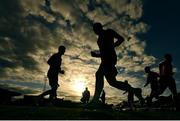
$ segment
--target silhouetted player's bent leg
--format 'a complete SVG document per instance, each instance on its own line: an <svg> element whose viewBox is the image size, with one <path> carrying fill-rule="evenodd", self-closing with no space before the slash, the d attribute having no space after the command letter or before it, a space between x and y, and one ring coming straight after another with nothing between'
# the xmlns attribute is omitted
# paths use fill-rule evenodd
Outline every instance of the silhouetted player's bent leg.
<svg viewBox="0 0 180 121"><path fill-rule="evenodd" d="M177 107L178 101L177 90L175 80L173 77L169 77L168 80L169 83L168 86L172 94L173 102L176 107ZM179 108L179 107L178 106L178 108Z"/></svg>
<svg viewBox="0 0 180 121"><path fill-rule="evenodd" d="M128 84L124 82L118 81L116 79L117 71L115 67L116 66L108 66L110 67L105 67L104 70L105 75L106 79L110 85L121 90L125 91L129 91L131 88L132 87Z"/></svg>
<svg viewBox="0 0 180 121"><path fill-rule="evenodd" d="M128 103L131 110L133 110L134 106L133 104L134 100L134 94L132 90L131 89L128 93Z"/></svg>
<svg viewBox="0 0 180 121"><path fill-rule="evenodd" d="M43 98L45 96L51 94L52 90L48 90L39 95L39 97Z"/></svg>
<svg viewBox="0 0 180 121"><path fill-rule="evenodd" d="M135 95L139 100L142 106L144 103L144 98L142 96L142 89L140 88L134 88L134 91L133 91Z"/></svg>
<svg viewBox="0 0 180 121"><path fill-rule="evenodd" d="M117 81L115 77L110 77L112 78L106 77L107 80L110 85L121 90L125 91L129 91L131 88L131 86L130 85L120 81Z"/></svg>
<svg viewBox="0 0 180 121"><path fill-rule="evenodd" d="M159 81L160 83L160 88L158 92L158 95L160 95L165 91L168 86L167 81L165 77L160 77Z"/></svg>
<svg viewBox="0 0 180 121"><path fill-rule="evenodd" d="M148 106L151 106L152 102L152 100L155 96L156 99L158 99L159 93L158 91L160 90L154 89L152 88L150 95L147 99L147 102Z"/></svg>
<svg viewBox="0 0 180 121"><path fill-rule="evenodd" d="M49 99L52 100L57 98L57 91L58 85L57 84L55 85L50 86L52 87Z"/></svg>
<svg viewBox="0 0 180 121"><path fill-rule="evenodd" d="M173 96L173 103L174 103L176 108L178 108L178 111L180 107L179 107L178 103L177 90L175 81L173 77L168 77L164 76L166 77L161 77L160 80L160 88L161 86L159 93L159 95L163 93L167 87L169 88Z"/></svg>

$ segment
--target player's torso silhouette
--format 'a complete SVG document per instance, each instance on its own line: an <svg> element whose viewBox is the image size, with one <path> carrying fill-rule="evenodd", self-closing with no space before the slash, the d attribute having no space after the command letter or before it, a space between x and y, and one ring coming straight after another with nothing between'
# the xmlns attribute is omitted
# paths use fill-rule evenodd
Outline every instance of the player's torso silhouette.
<svg viewBox="0 0 180 121"><path fill-rule="evenodd" d="M106 30L104 30L102 34L99 37L97 43L99 47L101 56L102 64L108 65L111 64L115 65L117 61L117 58L116 53L114 47L114 35L113 33L114 31L110 29Z"/></svg>
<svg viewBox="0 0 180 121"><path fill-rule="evenodd" d="M62 59L61 58L59 54L57 53L55 54L48 60L48 64L50 65L50 70L53 71L58 72L60 68Z"/></svg>

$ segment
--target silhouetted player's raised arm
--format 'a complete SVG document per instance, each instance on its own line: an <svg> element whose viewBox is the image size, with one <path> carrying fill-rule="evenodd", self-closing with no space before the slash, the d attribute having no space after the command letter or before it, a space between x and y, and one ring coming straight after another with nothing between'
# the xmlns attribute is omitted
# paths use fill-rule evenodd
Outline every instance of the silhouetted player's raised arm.
<svg viewBox="0 0 180 121"><path fill-rule="evenodd" d="M118 34L118 33L111 29L109 29L108 28L107 33L109 33L110 37L114 39L112 40L114 43L114 47L120 46L120 45L124 40L124 38ZM91 56L94 57L101 57L101 54L99 50L94 50L96 51L91 51ZM117 40L114 42L114 41L116 38Z"/></svg>
<svg viewBox="0 0 180 121"><path fill-rule="evenodd" d="M115 38L118 40L114 43L114 47L120 46L120 45L124 40L124 38L118 34L118 33L113 30L111 30L114 37Z"/></svg>

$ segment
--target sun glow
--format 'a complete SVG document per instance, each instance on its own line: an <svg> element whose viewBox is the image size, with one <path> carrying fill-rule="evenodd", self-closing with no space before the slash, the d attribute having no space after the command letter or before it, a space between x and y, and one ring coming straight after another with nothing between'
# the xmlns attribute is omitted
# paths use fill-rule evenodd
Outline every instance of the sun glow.
<svg viewBox="0 0 180 121"><path fill-rule="evenodd" d="M85 89L86 85L85 82L85 78L80 77L78 78L73 81L73 85L71 86L73 86L73 90L78 94L76 95L82 95L82 93Z"/></svg>

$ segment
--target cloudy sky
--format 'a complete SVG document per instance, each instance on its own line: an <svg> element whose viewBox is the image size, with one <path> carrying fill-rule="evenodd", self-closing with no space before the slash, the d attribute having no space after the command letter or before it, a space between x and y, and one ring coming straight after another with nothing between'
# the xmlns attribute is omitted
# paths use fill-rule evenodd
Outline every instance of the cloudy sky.
<svg viewBox="0 0 180 121"><path fill-rule="evenodd" d="M143 96L145 97L148 93L150 87L142 88L146 81L146 76L143 70L145 66L149 65L153 67L153 70L158 72L158 63L161 62L165 53L171 53L174 58L174 65L175 77L178 89L180 88L179 71L180 65L178 41L180 38L178 35L180 25L179 21L180 17L179 13L178 0L51 0L51 6L47 7L44 0L1 0L0 3L0 83L1 87L12 88L17 90L25 94L30 93L39 94L44 90L50 89L49 88L46 74L48 69L47 59L54 53L56 53L59 45L63 45L67 47L65 55L62 58L62 67L65 71L65 75L59 75L59 80L60 87L58 90L58 96L66 98L64 99L78 100L84 88L87 86L93 95L94 91L95 77L95 73L100 63L99 59L90 56L90 51L99 49L96 42L97 38L92 29L92 24L95 22L101 22L104 26L105 29L110 28L115 30L126 39L121 46L115 49L118 56L117 68L119 73L116 79L120 81L128 80L133 87L139 87L143 89ZM108 98L107 102L116 103L126 98L127 95L122 95L123 92L108 85L105 80L105 90ZM131 40L127 40L130 36Z"/></svg>

